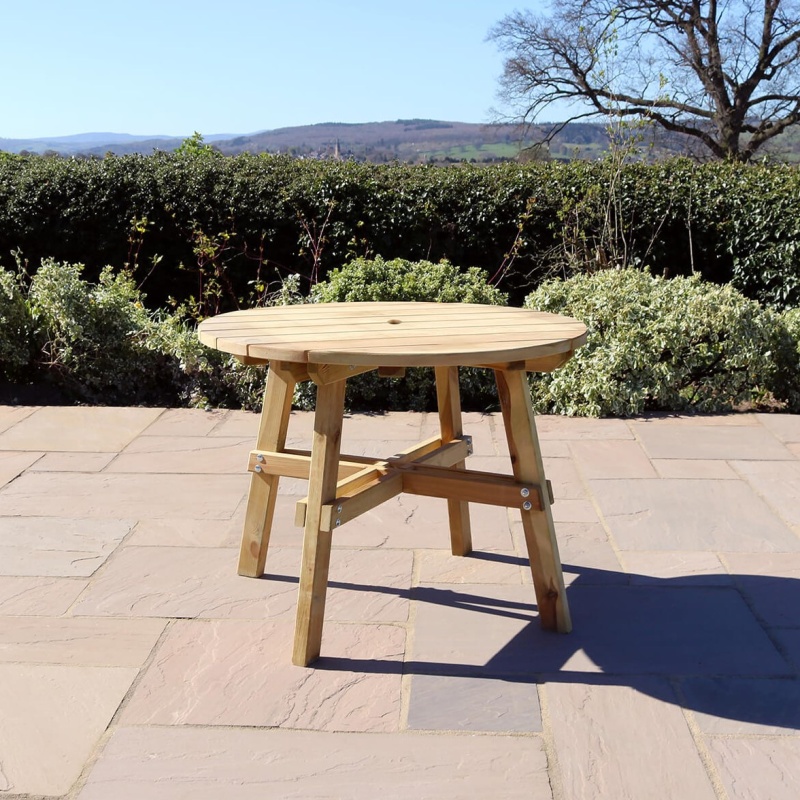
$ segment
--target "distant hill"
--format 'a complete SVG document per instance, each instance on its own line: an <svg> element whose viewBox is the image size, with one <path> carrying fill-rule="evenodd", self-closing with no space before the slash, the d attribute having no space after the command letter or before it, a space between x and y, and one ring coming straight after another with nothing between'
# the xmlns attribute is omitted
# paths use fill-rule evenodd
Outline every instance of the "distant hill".
<svg viewBox="0 0 800 800"><path fill-rule="evenodd" d="M7 152L18 153L26 152L42 154L47 152L65 156L82 155L103 155L107 152L113 152L117 154L136 152L150 152L154 149L173 149L181 143L182 138L161 136L145 137L126 134L108 133L86 133L76 135L27 139L12 139L0 138L0 150Z"/></svg>
<svg viewBox="0 0 800 800"><path fill-rule="evenodd" d="M600 123L568 123L560 130L546 147L532 150L531 146L544 141L553 124L533 126L523 131L519 126L507 124L480 124L424 119L399 119L394 121L351 124L330 122L313 125L283 128L244 135L230 134L205 135L204 140L226 155L245 153L280 153L309 158L338 158L381 163L396 161L411 163L449 163L465 161L484 163L522 158L593 159L602 156L609 148L606 126ZM155 150L172 151L182 143L185 137L165 136L140 136L112 133L89 133L33 139L0 139L0 151L56 154L66 156L102 157L108 154L151 153ZM688 152L689 141L676 136L668 137L654 128L640 146L650 159ZM770 148L776 157L790 161L800 160L800 131L800 127L778 138Z"/></svg>
<svg viewBox="0 0 800 800"><path fill-rule="evenodd" d="M226 134L203 135L205 140L226 155L271 152L318 158L349 158L380 163L397 160L407 162L456 162L464 160L487 162L517 158L521 149L544 137L545 127L531 129L523 138L519 127L514 125L490 125L423 119L401 119L394 121L352 124L331 122L307 126L290 127L244 135ZM180 145L184 137L162 136L140 136L112 133L88 133L75 135L29 139L0 139L0 150L11 152L52 153L68 156L103 156L107 154L150 153L154 150L172 151ZM576 155L567 149L576 145L584 155L602 151L607 141L603 125L570 124L557 138L550 151L564 158Z"/></svg>
<svg viewBox="0 0 800 800"><path fill-rule="evenodd" d="M0 151L16 153L27 152L41 154L47 152L68 156L77 155L89 155L102 156L109 152L117 154L136 153L150 153L155 149L168 151L175 150L186 137L162 135L137 135L118 133L93 132L79 134L28 139L13 139L0 137ZM209 143L232 138L237 134L213 134L203 138Z"/></svg>
<svg viewBox="0 0 800 800"><path fill-rule="evenodd" d="M423 119L401 119L391 122L377 122L360 124L324 123L310 126L283 128L217 142L215 146L226 154L270 152L312 157L339 157L380 163L396 160L409 163L473 161L483 162L516 159L523 148L544 138L546 128L541 126L525 132L515 125L494 125ZM575 125L567 126L572 129L569 135L562 134L555 147L568 143L570 135L583 143L603 150L608 140L602 126Z"/></svg>

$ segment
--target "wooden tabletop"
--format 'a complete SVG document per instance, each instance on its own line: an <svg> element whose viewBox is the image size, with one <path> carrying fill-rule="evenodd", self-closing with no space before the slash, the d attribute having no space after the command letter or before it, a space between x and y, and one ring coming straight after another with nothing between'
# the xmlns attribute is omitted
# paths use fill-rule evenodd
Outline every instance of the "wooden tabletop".
<svg viewBox="0 0 800 800"><path fill-rule="evenodd" d="M467 366L532 360L570 352L585 342L586 325L569 317L511 307L459 303L367 302L363 303L327 303L272 307L231 312L203 320L198 329L199 341L213 348L242 357L268 361L277 360L297 363L400 367L423 366Z"/></svg>

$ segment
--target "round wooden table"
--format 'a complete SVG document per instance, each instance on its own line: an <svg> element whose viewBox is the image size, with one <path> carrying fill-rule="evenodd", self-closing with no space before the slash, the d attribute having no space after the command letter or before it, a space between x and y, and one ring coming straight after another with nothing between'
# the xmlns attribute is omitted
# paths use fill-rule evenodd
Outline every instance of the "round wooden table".
<svg viewBox="0 0 800 800"><path fill-rule="evenodd" d="M199 327L200 342L251 363L270 363L256 448L250 454L251 481L239 562L239 574L258 577L264 573L278 483L280 476L308 479L308 496L297 504L297 523L305 528L293 657L293 663L306 666L320 655L332 533L338 527L402 492L445 498L448 504L452 554L463 556L472 550L468 503L473 502L520 508L541 623L547 629L569 632L571 626L551 511L552 496L544 473L526 373L551 371L567 361L586 338L586 326L571 318L518 308L465 304L378 302L295 305L232 312L204 320ZM371 370L387 376L398 376L406 366L435 368L440 434L386 459L341 455L340 447L346 378ZM457 368L461 365L494 369L514 476L467 470L464 463L471 450L471 439L463 433ZM311 452L285 448L295 383L312 379L318 388Z"/></svg>

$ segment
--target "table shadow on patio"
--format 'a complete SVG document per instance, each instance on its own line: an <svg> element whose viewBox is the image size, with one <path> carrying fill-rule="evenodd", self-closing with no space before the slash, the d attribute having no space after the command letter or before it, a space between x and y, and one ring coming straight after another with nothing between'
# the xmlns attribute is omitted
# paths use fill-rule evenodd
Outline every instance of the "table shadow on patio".
<svg viewBox="0 0 800 800"><path fill-rule="evenodd" d="M567 589L574 627L568 636L541 630L536 610L532 586L487 586L433 585L403 589L330 581L330 587L400 595L418 603L413 655L404 662L351 658L322 657L312 665L317 669L369 673L396 673L500 680L519 683L563 683L621 685L704 714L800 731L800 670L789 662L771 628L800 628L800 579L733 574L728 585L709 585L709 575L660 579L564 564L564 573L577 575ZM475 553L470 557L526 565L524 559L495 553ZM267 579L296 582L292 576L267 575Z"/></svg>

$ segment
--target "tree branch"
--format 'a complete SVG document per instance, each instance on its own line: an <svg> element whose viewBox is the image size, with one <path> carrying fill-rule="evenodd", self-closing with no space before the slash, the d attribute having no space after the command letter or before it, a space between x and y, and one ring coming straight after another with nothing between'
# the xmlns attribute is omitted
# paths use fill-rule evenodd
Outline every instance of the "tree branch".
<svg viewBox="0 0 800 800"><path fill-rule="evenodd" d="M550 18L519 11L504 18L489 35L508 54L500 84L508 101L524 102L524 116L534 118L553 102L563 100L583 102L590 108L574 116L648 117L667 130L696 138L717 157L748 160L761 144L790 127L800 95L800 11L786 0L746 0L742 2L710 0L561 0ZM670 91L665 94L661 71L665 71ZM740 137L751 134L746 142Z"/></svg>

